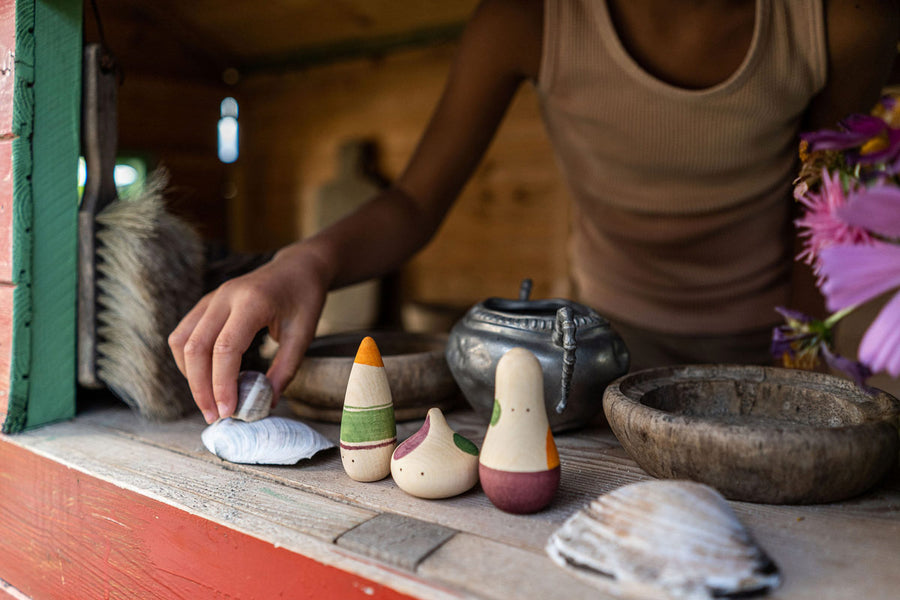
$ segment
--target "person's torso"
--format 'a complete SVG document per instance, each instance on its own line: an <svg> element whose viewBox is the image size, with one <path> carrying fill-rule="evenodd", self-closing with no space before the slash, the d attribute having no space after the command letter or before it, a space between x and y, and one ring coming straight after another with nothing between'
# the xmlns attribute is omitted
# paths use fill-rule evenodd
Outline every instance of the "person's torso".
<svg viewBox="0 0 900 600"><path fill-rule="evenodd" d="M758 314L767 303L786 300L790 215L789 190L796 166L796 135L809 100L825 85L826 63L822 6L816 0L757 0L749 46L731 74L709 87L691 90L664 81L645 70L625 48L605 2L588 0L545 0L543 58L537 88L547 129L576 204L573 226L573 273L583 301L617 317L661 330L677 332L709 332L732 331L776 321L770 305L766 314Z"/></svg>

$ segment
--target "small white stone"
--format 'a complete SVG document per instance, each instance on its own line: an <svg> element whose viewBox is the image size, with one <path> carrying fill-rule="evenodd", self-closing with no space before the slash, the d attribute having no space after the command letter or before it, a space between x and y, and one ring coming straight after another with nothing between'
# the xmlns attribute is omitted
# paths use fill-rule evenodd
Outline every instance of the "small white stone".
<svg viewBox="0 0 900 600"><path fill-rule="evenodd" d="M244 371L239 374L238 381L238 399L236 408L232 417L241 421L252 422L265 418L270 414L273 398L273 387L265 374L254 371Z"/></svg>

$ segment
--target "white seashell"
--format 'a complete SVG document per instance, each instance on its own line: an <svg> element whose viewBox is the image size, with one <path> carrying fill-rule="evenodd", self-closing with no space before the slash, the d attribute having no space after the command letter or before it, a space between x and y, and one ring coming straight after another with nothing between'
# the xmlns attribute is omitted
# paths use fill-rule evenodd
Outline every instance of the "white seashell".
<svg viewBox="0 0 900 600"><path fill-rule="evenodd" d="M779 586L781 578L776 565L756 543L739 521L722 495L709 486L687 481L655 480L628 485L594 499L589 506L570 517L548 540L546 550L553 560L576 575L619 597L701 600L717 597L765 592Z"/></svg>
<svg viewBox="0 0 900 600"><path fill-rule="evenodd" d="M255 371L242 371L238 378L238 398L237 405L232 417L244 421L251 422L259 420L268 416L271 409L273 397L273 388L265 374Z"/></svg>
<svg viewBox="0 0 900 600"><path fill-rule="evenodd" d="M335 446L335 444L313 429L301 422L280 417L270 417L252 422L244 422L228 418L220 420L206 428L201 435L201 440L207 449L219 457L230 462L248 464L270 464L285 465L294 464L303 459L309 458L318 452Z"/></svg>

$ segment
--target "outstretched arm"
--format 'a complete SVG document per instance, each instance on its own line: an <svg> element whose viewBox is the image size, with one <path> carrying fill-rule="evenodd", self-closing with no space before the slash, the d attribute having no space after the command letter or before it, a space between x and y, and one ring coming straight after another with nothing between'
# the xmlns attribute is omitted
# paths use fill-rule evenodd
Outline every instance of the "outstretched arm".
<svg viewBox="0 0 900 600"><path fill-rule="evenodd" d="M277 398L298 366L302 356L311 341L327 290L378 276L395 268L426 244L434 233L485 151L522 79L536 77L541 52L542 4L540 0L485 0L475 13L462 36L443 95L405 171L393 187L380 194L351 215L313 237L281 249L270 262L251 273L228 282L202 299L186 316L170 336L169 343L179 369L187 377L194 399L208 422L232 415L236 404L236 382L242 356L257 332L266 326L281 346L268 372Z"/></svg>

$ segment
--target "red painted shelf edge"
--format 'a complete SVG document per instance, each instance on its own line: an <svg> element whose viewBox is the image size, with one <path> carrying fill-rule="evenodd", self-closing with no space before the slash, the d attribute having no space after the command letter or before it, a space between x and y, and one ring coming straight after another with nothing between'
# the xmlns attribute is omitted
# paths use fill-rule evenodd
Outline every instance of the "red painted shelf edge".
<svg viewBox="0 0 900 600"><path fill-rule="evenodd" d="M248 598L387 599L412 598L393 588L283 548L65 466L0 437L0 534L0 578L33 600L91 597L155 597L196 599L230 597Z"/></svg>

